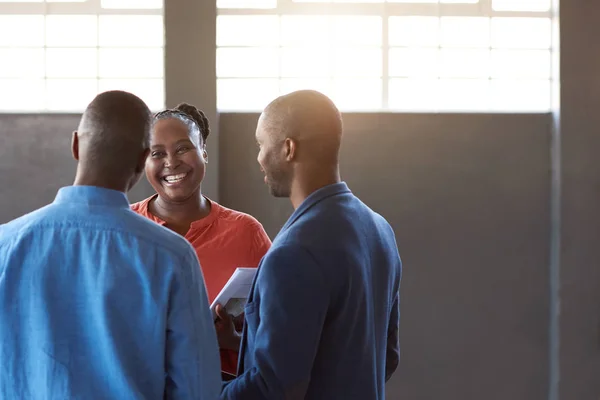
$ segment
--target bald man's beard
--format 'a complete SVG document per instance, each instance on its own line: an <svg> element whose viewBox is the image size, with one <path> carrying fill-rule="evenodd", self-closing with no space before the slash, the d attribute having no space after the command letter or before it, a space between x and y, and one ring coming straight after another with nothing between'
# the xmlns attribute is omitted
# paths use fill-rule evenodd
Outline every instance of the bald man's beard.
<svg viewBox="0 0 600 400"><path fill-rule="evenodd" d="M284 198L290 197L291 193L291 182L292 180L291 171L287 171L281 168L273 168L270 172L266 174L267 178L267 185L269 186L270 194L277 198Z"/></svg>

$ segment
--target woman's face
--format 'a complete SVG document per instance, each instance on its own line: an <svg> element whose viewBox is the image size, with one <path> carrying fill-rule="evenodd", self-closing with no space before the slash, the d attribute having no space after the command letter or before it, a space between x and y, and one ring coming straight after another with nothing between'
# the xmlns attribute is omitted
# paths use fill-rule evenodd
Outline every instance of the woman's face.
<svg viewBox="0 0 600 400"><path fill-rule="evenodd" d="M192 131L185 123L177 118L173 117L156 121L153 128L151 138L151 149L150 154L146 162L145 171L148 180L162 200L173 202L182 202L190 198L200 191L201 184L204 177L207 154L201 136Z"/></svg>

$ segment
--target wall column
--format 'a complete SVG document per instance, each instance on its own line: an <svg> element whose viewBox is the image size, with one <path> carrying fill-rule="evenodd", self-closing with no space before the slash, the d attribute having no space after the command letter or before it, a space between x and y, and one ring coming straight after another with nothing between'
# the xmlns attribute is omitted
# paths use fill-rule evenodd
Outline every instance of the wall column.
<svg viewBox="0 0 600 400"><path fill-rule="evenodd" d="M207 142L208 161L207 174L203 184L203 194L218 202L218 179L219 153L218 124L216 104L216 0L165 0L164 8L165 20L165 72L166 102L168 107L173 107L181 102L187 102L196 106L205 112L210 121L211 127L211 133Z"/></svg>

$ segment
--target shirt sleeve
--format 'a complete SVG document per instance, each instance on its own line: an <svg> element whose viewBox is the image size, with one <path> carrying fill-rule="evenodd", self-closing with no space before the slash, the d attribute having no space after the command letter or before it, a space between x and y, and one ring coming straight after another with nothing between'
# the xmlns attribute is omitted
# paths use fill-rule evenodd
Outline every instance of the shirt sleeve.
<svg viewBox="0 0 600 400"><path fill-rule="evenodd" d="M387 347L386 356L386 363L385 367L386 371L385 376L385 381L388 381L396 370L399 364L400 355L399 342L399 320L400 316L399 311L399 292L397 292L393 303L391 309L388 327Z"/></svg>
<svg viewBox="0 0 600 400"><path fill-rule="evenodd" d="M196 254L190 246L189 250L183 260L179 259L178 265L173 266L175 272L171 289L167 324L165 368L166 370L165 399L217 399L221 388L220 363L216 334L210 310L204 281Z"/></svg>
<svg viewBox="0 0 600 400"><path fill-rule="evenodd" d="M316 261L309 252L298 246L283 246L270 251L263 261L257 277L256 289L260 298L257 310L251 311L259 316L248 315L253 303L248 304L246 319L255 318L258 322L254 336L254 347L247 350L255 361L254 366L224 386L221 399L284 399L289 400L304 399L309 385L312 369L329 304L330 294L319 266Z"/></svg>

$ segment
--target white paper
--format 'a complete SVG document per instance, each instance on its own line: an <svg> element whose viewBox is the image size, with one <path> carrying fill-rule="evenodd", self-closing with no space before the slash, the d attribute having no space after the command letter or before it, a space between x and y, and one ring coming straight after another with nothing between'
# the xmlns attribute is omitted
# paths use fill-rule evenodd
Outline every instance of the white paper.
<svg viewBox="0 0 600 400"><path fill-rule="evenodd" d="M236 317L241 314L244 310L257 269L255 268L237 268L229 280L215 299L210 307L213 314L213 319L217 318L215 311L216 304L220 304L225 307L227 313Z"/></svg>

